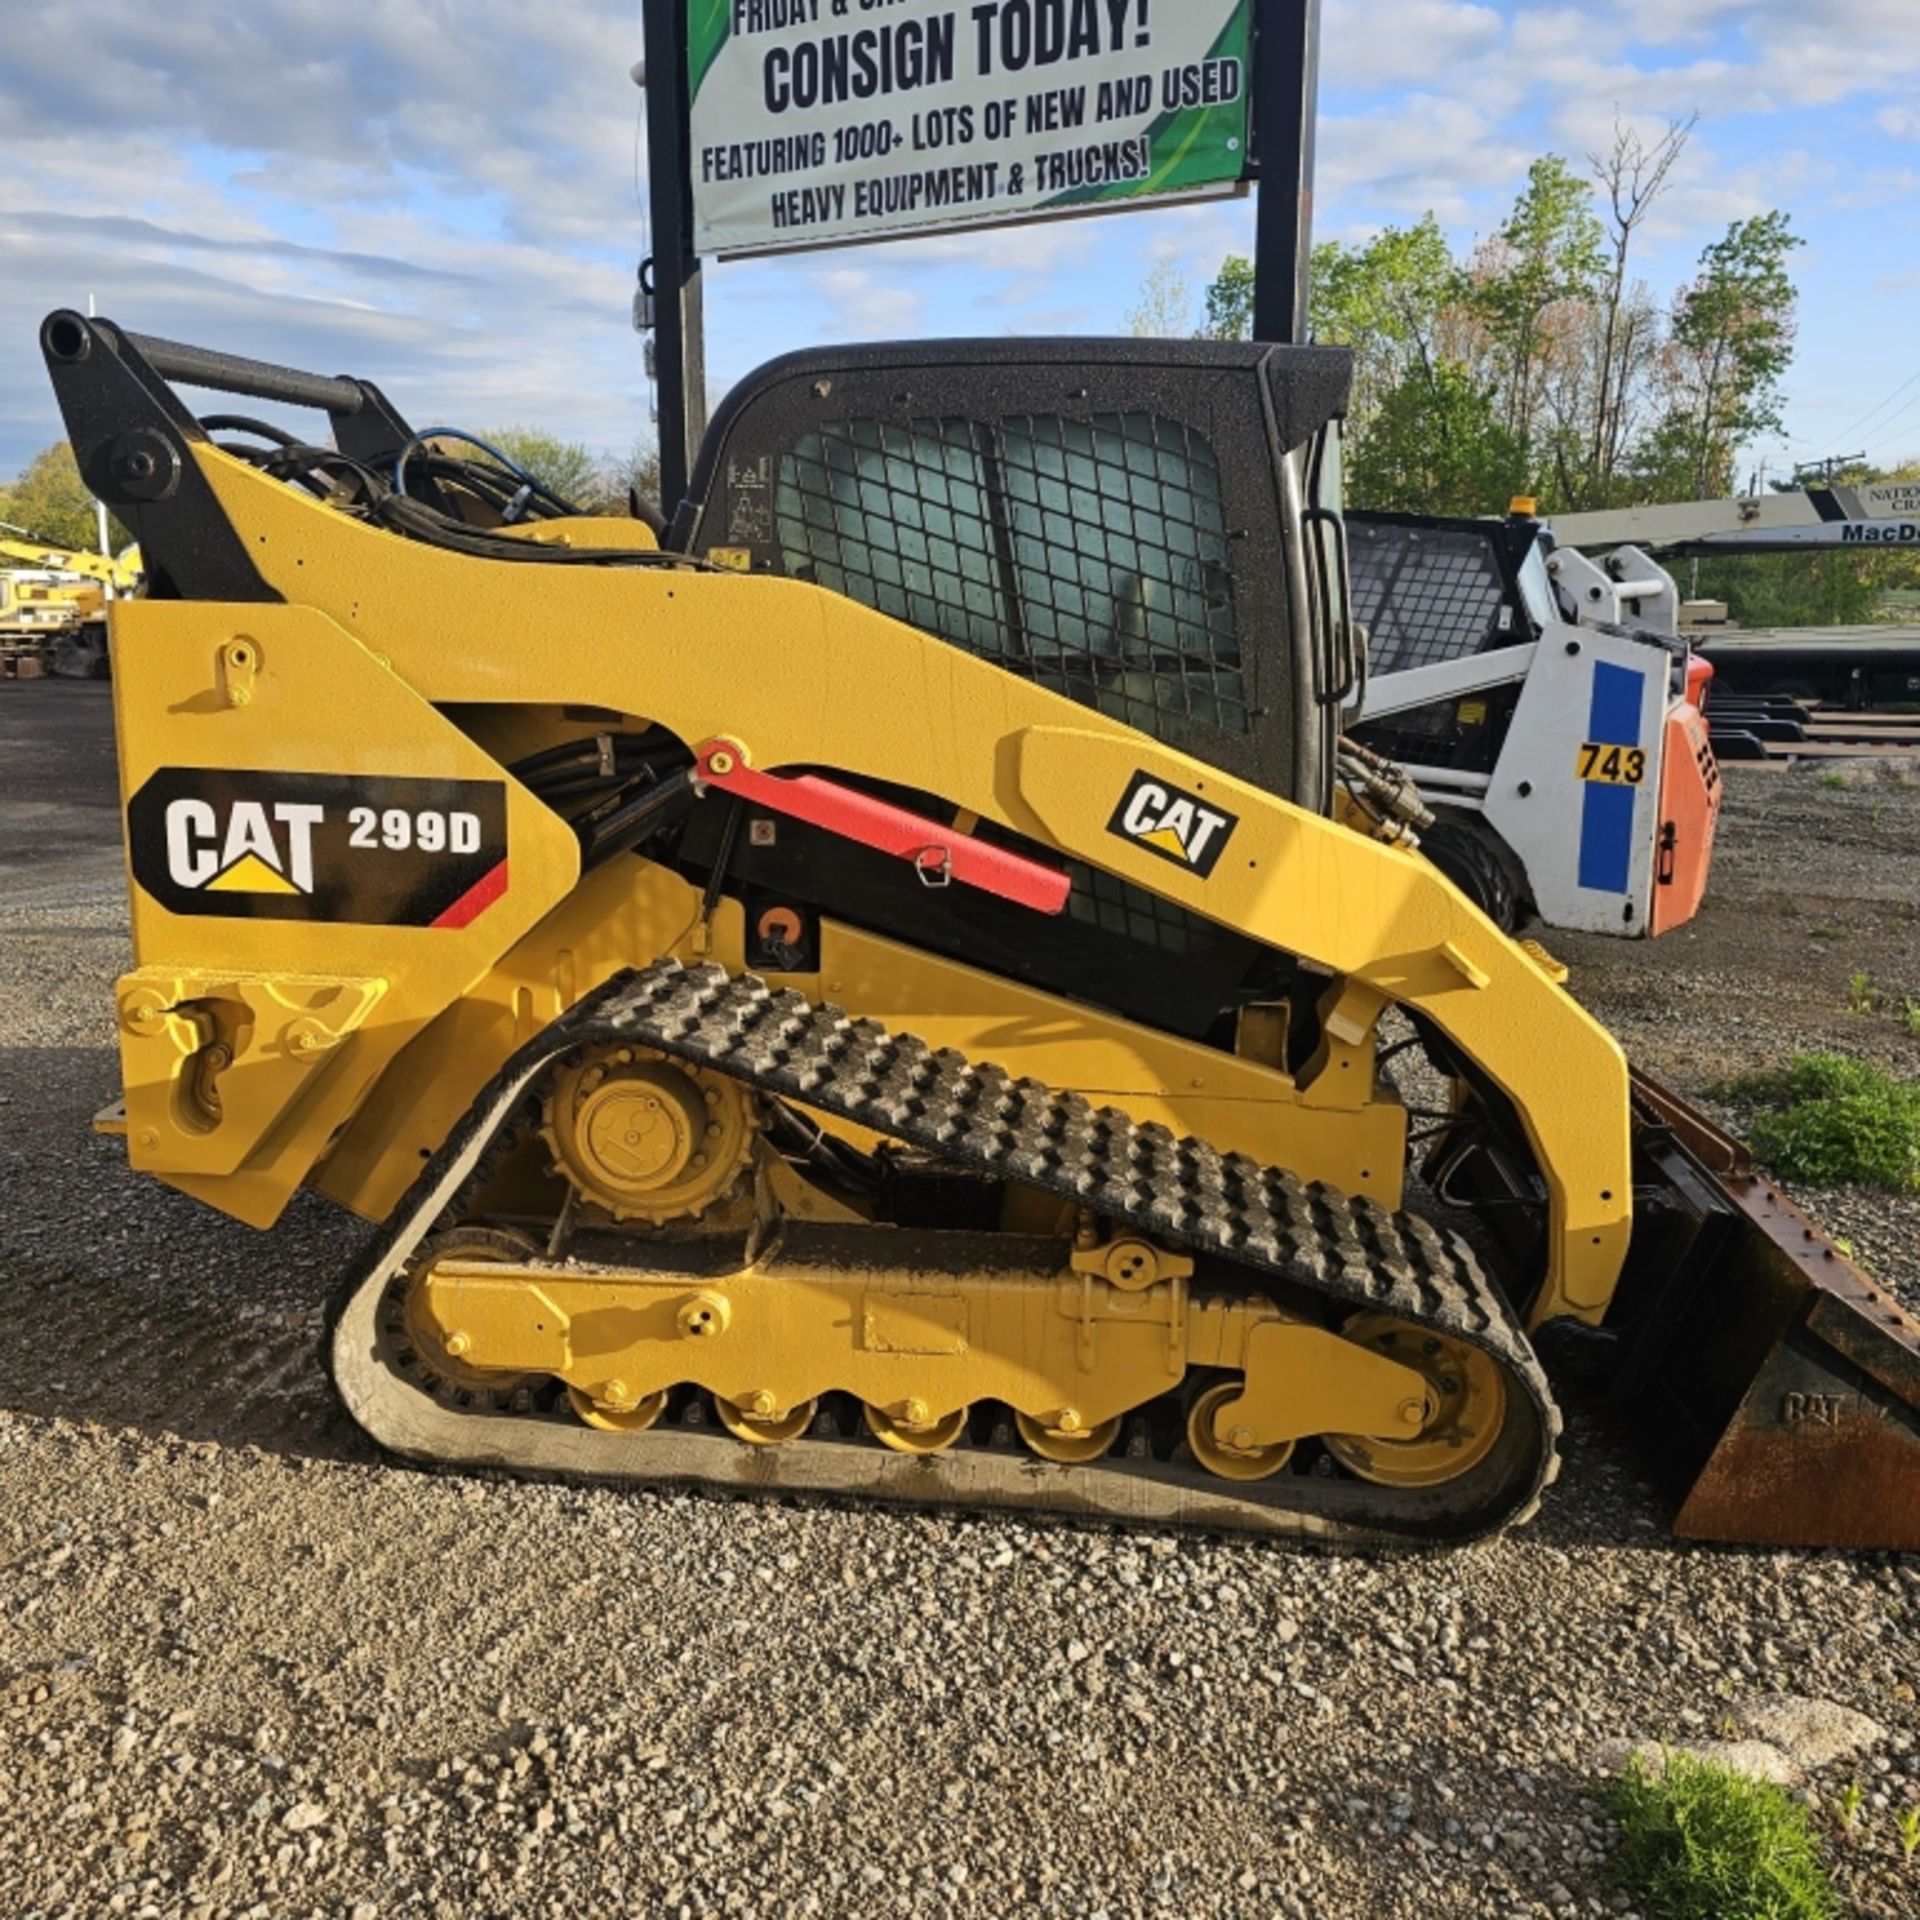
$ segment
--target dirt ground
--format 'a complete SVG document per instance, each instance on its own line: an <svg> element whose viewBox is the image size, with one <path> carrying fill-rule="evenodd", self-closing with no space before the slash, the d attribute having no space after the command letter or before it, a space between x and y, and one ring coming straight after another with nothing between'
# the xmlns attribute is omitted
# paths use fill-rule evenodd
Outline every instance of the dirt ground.
<svg viewBox="0 0 1920 1920"><path fill-rule="evenodd" d="M1532 1527L1455 1555L1330 1559L1243 1541L426 1475L381 1461L333 1409L315 1358L322 1304L364 1230L312 1203L264 1238L133 1176L87 1118L117 1092L109 988L127 953L104 688L44 683L0 688L0 1772L0 1920L562 1915L1282 1915L1381 1920L1618 1914L1600 1786L1623 1741L1766 1737L1805 1787L1858 1914L1920 1915L1920 1863L1902 1864L1895 1821L1920 1799L1920 1564L1893 1556L1711 1550L1676 1544L1624 1433L1575 1412L1563 1476ZM1920 997L1920 789L1734 769L1714 889L1696 926L1654 947L1551 937L1584 997L1646 1067L1685 1093L1814 1045L1920 1070L1901 995ZM1889 1283L1915 1285L1920 1203L1854 1193L1799 1196ZM1857 1782L1861 1808L1843 1835L1842 1794Z"/></svg>

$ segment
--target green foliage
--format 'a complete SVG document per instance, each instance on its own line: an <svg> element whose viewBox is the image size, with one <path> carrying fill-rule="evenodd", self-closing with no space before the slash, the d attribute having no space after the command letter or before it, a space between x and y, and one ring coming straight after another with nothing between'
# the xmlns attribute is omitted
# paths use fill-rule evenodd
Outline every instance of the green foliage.
<svg viewBox="0 0 1920 1920"><path fill-rule="evenodd" d="M1732 556L1699 562L1697 591L1689 584L1688 595L1726 601L1732 621L1745 627L1858 625L1876 619L1885 590L1883 568L1848 551Z"/></svg>
<svg viewBox="0 0 1920 1920"><path fill-rule="evenodd" d="M1865 1793L1857 1780L1851 1780L1839 1795L1840 1823L1843 1832L1851 1837L1858 1825L1860 1814L1865 1802Z"/></svg>
<svg viewBox="0 0 1920 1920"><path fill-rule="evenodd" d="M1246 340L1252 338L1255 282L1253 263L1243 256L1230 255L1223 261L1220 271L1204 293L1206 320L1203 337L1220 340Z"/></svg>
<svg viewBox="0 0 1920 1920"><path fill-rule="evenodd" d="M0 487L0 520L28 529L35 538L54 546L89 551L97 550L97 522L93 501L81 478L70 444L62 439L37 453L11 485ZM131 538L117 523L110 521L109 540L116 551Z"/></svg>
<svg viewBox="0 0 1920 1920"><path fill-rule="evenodd" d="M1665 451L1685 463L1667 480L1677 498L1716 498L1733 492L1733 461L1741 445L1761 432L1782 430L1780 381L1792 359L1796 293L1787 269L1790 253L1801 245L1785 213L1776 211L1731 223L1725 235L1702 252L1699 275L1676 296L1672 322L1672 353L1681 370L1680 386L1661 429Z"/></svg>
<svg viewBox="0 0 1920 1920"><path fill-rule="evenodd" d="M589 448L580 443L567 441L542 430L519 425L484 430L478 436L500 450L513 464L574 505L590 510L601 494L599 461Z"/></svg>
<svg viewBox="0 0 1920 1920"><path fill-rule="evenodd" d="M1508 426L1498 393L1465 362L1460 322L1469 302L1469 283L1435 218L1431 214L1410 228L1388 228L1361 247L1326 242L1314 250L1311 322L1316 339L1350 347L1355 355L1349 494L1353 504L1465 515L1501 507L1525 479L1528 458L1522 439Z"/></svg>
<svg viewBox="0 0 1920 1920"><path fill-rule="evenodd" d="M1622 1886L1650 1913L1664 1920L1827 1920L1839 1907L1803 1809L1776 1786L1746 1778L1716 1764L1674 1752L1657 1778L1635 1758L1612 1787L1608 1802L1621 1830L1614 1865Z"/></svg>
<svg viewBox="0 0 1920 1920"><path fill-rule="evenodd" d="M624 458L599 456L582 443L566 441L542 430L524 427L507 427L484 431L478 436L499 449L509 460L583 512L626 516L629 488L637 490L644 501L659 505L659 469L657 449L639 440Z"/></svg>
<svg viewBox="0 0 1920 1920"><path fill-rule="evenodd" d="M1473 279L1471 304L1483 318L1501 369L1505 427L1524 442L1533 438L1551 339L1553 310L1570 301L1596 299L1605 265L1605 235L1593 207L1590 187L1558 155L1544 155L1531 164L1525 188Z"/></svg>
<svg viewBox="0 0 1920 1920"><path fill-rule="evenodd" d="M1833 1053L1797 1055L1784 1070L1748 1076L1718 1090L1724 1098L1761 1108L1749 1131L1754 1157L1782 1177L1815 1186L1870 1185L1898 1192L1920 1192L1920 1082L1899 1079L1877 1066Z"/></svg>
<svg viewBox="0 0 1920 1920"><path fill-rule="evenodd" d="M1516 437L1499 422L1492 399L1458 363L1442 360L1430 370L1415 368L1388 394L1349 461L1349 492L1356 503L1417 501L1420 512L1469 516L1485 511L1489 503L1510 492L1513 476L1524 469L1524 456Z"/></svg>
<svg viewBox="0 0 1920 1920"><path fill-rule="evenodd" d="M1353 417L1367 422L1390 394L1415 373L1431 382L1448 356L1441 336L1448 309L1462 297L1464 281L1436 219L1430 214L1411 228L1388 227L1362 247L1326 242L1314 249L1311 276L1310 331L1318 341L1350 347L1356 356Z"/></svg>
<svg viewBox="0 0 1920 1920"><path fill-rule="evenodd" d="M1795 295L1787 264L1799 242L1778 211L1737 222L1703 251L1695 274L1665 308L1627 270L1634 236L1661 193L1692 129L1689 121L1650 141L1622 127L1610 154L1591 157L1601 192L1558 154L1535 159L1511 210L1492 235L1465 257L1457 256L1434 214L1353 245L1331 240L1314 247L1311 276L1312 337L1353 349L1356 373L1348 418L1350 499L1358 507L1464 514L1500 512L1515 493L1532 493L1548 512L1728 494L1741 445L1780 422L1780 381L1792 357ZM1743 624L1846 624L1868 617L1896 580L1883 556L1864 562L1849 554L1813 564L1791 555L1743 578L1702 580L1701 592L1727 599ZM1246 339L1253 324L1254 265L1236 254L1204 291L1205 336ZM1142 312L1167 306L1150 280Z"/></svg>
<svg viewBox="0 0 1920 1920"><path fill-rule="evenodd" d="M1897 1825L1903 1861L1911 1863L1920 1848L1920 1805L1907 1807L1898 1817Z"/></svg>

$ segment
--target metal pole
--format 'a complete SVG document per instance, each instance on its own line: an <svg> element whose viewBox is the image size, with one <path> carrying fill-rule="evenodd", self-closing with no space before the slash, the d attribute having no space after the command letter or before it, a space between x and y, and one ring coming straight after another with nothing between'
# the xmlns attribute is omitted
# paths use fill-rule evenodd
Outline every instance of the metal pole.
<svg viewBox="0 0 1920 1920"><path fill-rule="evenodd" d="M701 266L693 247L688 159L684 0L644 0L643 21L646 66L649 197L652 234L651 286L654 297L662 507L670 520L688 491L693 465L707 423Z"/></svg>
<svg viewBox="0 0 1920 1920"><path fill-rule="evenodd" d="M1320 10L1320 0L1257 0L1254 60L1254 104L1259 163L1253 332L1257 341L1298 343L1307 340Z"/></svg>

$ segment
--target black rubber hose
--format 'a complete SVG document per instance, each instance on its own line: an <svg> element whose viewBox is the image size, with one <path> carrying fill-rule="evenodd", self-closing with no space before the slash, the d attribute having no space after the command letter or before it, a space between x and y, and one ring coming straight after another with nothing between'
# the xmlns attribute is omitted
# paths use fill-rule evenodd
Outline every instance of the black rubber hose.
<svg viewBox="0 0 1920 1920"><path fill-rule="evenodd" d="M642 842L694 804L694 771L690 766L594 823L583 837L582 870L587 871Z"/></svg>
<svg viewBox="0 0 1920 1920"><path fill-rule="evenodd" d="M298 437L283 429L251 417L237 414L217 413L201 416L199 424L208 432L235 432L248 434L268 441L282 448L291 448L300 444Z"/></svg>

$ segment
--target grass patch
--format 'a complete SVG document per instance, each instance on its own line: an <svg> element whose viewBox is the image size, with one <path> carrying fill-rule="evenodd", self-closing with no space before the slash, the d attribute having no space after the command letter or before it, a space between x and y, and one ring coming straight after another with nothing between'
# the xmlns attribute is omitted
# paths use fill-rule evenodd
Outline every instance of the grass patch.
<svg viewBox="0 0 1920 1920"><path fill-rule="evenodd" d="M1622 1886L1658 1920L1829 1920L1839 1907L1802 1807L1775 1786L1745 1778L1721 1766L1674 1751L1657 1777L1635 1756L1610 1791L1608 1805L1621 1830L1614 1866Z"/></svg>
<svg viewBox="0 0 1920 1920"><path fill-rule="evenodd" d="M1783 1178L1815 1186L1861 1184L1903 1193L1920 1191L1920 1083L1900 1080L1875 1065L1832 1053L1797 1055L1784 1070L1748 1076L1719 1089L1723 1097L1760 1109L1748 1134L1755 1158Z"/></svg>

